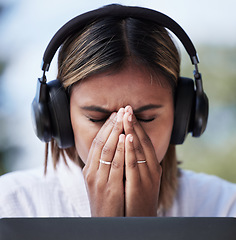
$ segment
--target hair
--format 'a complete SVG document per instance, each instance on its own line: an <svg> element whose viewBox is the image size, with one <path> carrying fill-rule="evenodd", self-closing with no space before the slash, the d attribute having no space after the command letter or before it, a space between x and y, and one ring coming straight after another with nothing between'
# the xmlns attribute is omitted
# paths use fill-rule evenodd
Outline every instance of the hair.
<svg viewBox="0 0 236 240"><path fill-rule="evenodd" d="M79 32L70 36L63 44L60 49L58 57L58 78L67 90L80 81L99 73L113 73L121 71L128 63L141 66L148 70L152 76L155 75L159 79L160 74L165 76L165 81L160 84L167 84L173 89L173 100L174 98L174 92L180 72L180 58L176 47L166 29L153 22L131 18L126 18L108 17L96 21L87 26ZM166 210L172 205L173 199L176 192L178 182L177 179L178 172L175 148L175 145L170 145L161 163L163 171L159 196L159 206ZM64 150L59 148L53 139L51 142L51 152L55 169L61 155L66 164L66 155L73 161L80 165L83 169L84 164L77 154L75 146ZM47 144L46 151L45 169L46 171L48 145Z"/></svg>

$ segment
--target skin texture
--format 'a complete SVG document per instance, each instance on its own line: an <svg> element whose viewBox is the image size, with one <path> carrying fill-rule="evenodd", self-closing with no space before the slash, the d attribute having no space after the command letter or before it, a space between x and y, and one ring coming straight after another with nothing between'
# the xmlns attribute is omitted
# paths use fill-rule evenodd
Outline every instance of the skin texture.
<svg viewBox="0 0 236 240"><path fill-rule="evenodd" d="M162 170L160 164L168 148L172 130L174 114L173 95L170 87L161 85L144 69L133 66L129 66L117 74L100 74L89 78L74 86L71 93L71 120L75 138L76 149L80 157L85 164L83 171L90 203L92 216L156 216L157 212L158 199ZM158 76L159 80L165 81L164 76ZM99 162L100 159L112 164L106 164ZM141 160L147 161L143 163L136 163Z"/></svg>

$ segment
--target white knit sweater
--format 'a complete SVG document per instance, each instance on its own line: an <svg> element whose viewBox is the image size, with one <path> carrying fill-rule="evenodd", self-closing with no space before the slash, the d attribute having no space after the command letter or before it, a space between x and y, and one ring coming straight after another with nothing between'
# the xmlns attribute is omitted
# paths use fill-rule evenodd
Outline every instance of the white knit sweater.
<svg viewBox="0 0 236 240"><path fill-rule="evenodd" d="M91 216L89 202L81 169L70 161L69 168L62 163L55 172L52 168L44 177L43 169L31 170L15 172L4 175L0 177L0 217L87 217ZM236 184L230 183L217 177L204 174L198 174L190 171L182 170L182 175L179 180L179 188L172 207L169 211L164 213L160 211L159 216L187 217L236 217Z"/></svg>

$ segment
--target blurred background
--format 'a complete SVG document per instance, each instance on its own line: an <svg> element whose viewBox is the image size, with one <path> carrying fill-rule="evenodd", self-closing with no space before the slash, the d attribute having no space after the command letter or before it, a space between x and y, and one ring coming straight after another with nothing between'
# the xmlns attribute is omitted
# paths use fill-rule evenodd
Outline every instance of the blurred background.
<svg viewBox="0 0 236 240"><path fill-rule="evenodd" d="M114 2L106 0L92 0L88 1L72 0L0 0L0 175L7 172L36 167L42 165L44 161L44 144L39 141L34 134L31 119L31 103L35 93L37 77L41 77L41 62L44 51L53 34L66 22L79 14ZM138 0L134 1L128 0L116 1L116 3L149 7L167 14L178 22L188 34L194 43L200 58L200 71L203 76L204 87L210 101L210 109L208 126L206 131L202 137L197 139L188 136L184 144L177 147L178 157L182 162L181 167L199 172L204 172L217 175L231 182L236 182L236 48L236 16L234 12L236 8L236 2L232 0L221 1L217 0L200 0L196 1L188 0ZM193 68L188 57L180 43L176 39L182 58L181 76L192 77ZM56 78L56 58L55 56L47 77L49 81Z"/></svg>

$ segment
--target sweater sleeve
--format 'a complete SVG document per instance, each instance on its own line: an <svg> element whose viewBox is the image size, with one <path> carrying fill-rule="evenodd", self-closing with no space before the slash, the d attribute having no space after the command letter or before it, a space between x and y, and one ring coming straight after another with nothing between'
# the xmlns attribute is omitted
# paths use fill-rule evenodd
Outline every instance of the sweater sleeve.
<svg viewBox="0 0 236 240"><path fill-rule="evenodd" d="M75 217L79 216L79 214L69 200L67 195L62 187L61 182L59 181L57 172L52 169L49 169L46 176L44 175L42 167L38 169L21 171L9 173L4 175L0 177L0 218L13 217ZM78 190L73 188L74 191Z"/></svg>
<svg viewBox="0 0 236 240"><path fill-rule="evenodd" d="M6 217L33 217L35 212L34 205L32 202L32 189L30 188L30 184L32 187L32 181L33 180L28 177L24 178L22 178L22 173L10 173L0 177L0 187L1 191L0 198L0 216L1 218ZM25 187L25 183L28 183L28 189L26 188ZM21 180L24 179L24 181Z"/></svg>

